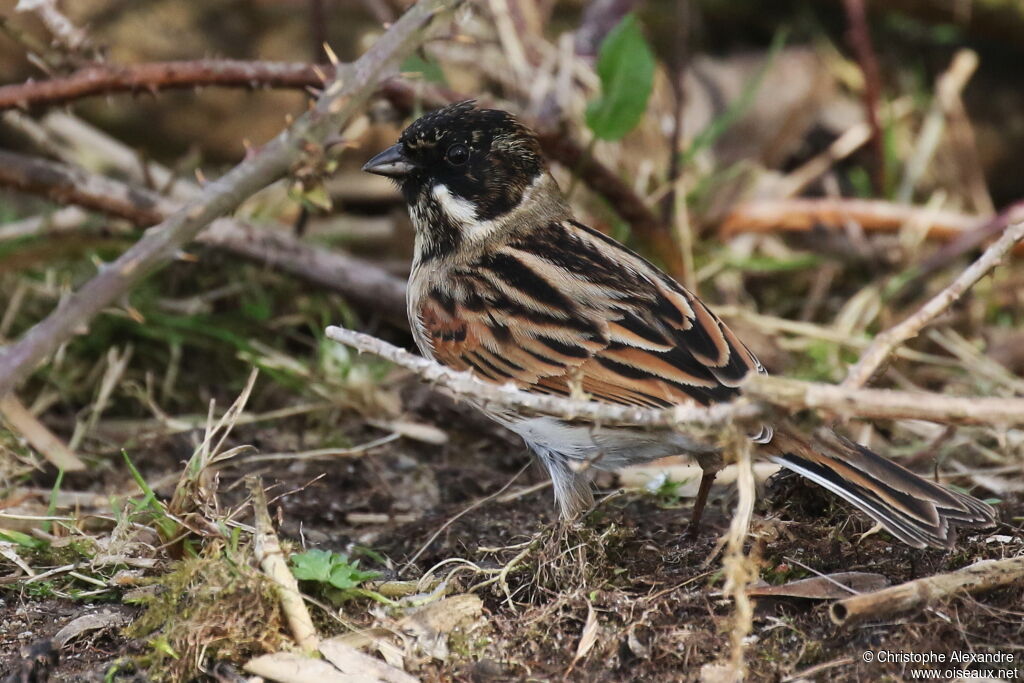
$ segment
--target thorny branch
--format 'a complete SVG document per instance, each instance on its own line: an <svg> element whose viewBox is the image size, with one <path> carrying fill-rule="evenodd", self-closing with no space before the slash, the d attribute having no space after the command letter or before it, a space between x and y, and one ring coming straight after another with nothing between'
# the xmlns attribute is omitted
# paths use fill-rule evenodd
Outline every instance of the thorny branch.
<svg viewBox="0 0 1024 683"><path fill-rule="evenodd" d="M40 81L29 81L0 87L0 110L58 105L91 96L119 93L153 93L160 90L197 88L207 86L257 88L320 88L333 76L334 68L328 65L320 66L304 63L233 60L223 59L207 59L187 61L158 62L130 65L102 64L91 65L66 76Z"/></svg>
<svg viewBox="0 0 1024 683"><path fill-rule="evenodd" d="M68 17L62 13L53 0L19 0L15 10L21 12L30 11L35 13L50 32L54 39L72 52L76 52L91 47L88 35L81 29L74 25Z"/></svg>
<svg viewBox="0 0 1024 683"><path fill-rule="evenodd" d="M62 104L95 95L122 93L155 92L166 89L183 89L207 86L234 87L320 88L334 73L333 66L296 63L209 59L203 60L151 63L132 65L92 65L68 76L0 87L0 110ZM578 173L582 182L607 201L609 205L654 252L666 261L667 268L678 276L683 270L678 249L654 212L614 171L585 153L584 147L564 130L552 130L535 121L528 121L536 126L541 147L549 158ZM380 93L401 111L411 112L417 103L432 109L469 98L465 95L399 78L391 78L381 84Z"/></svg>
<svg viewBox="0 0 1024 683"><path fill-rule="evenodd" d="M32 328L0 357L0 396L7 394L41 362L93 318L100 310L128 292L135 283L172 260L181 247L219 216L233 210L247 197L280 177L301 158L310 143L320 145L361 109L380 83L399 62L425 40L435 19L452 12L461 0L421 0L409 10L350 68L343 70L318 99L316 106L261 149L219 179L206 185L199 196L160 224L148 230L143 238L69 298L45 319Z"/></svg>
<svg viewBox="0 0 1024 683"><path fill-rule="evenodd" d="M985 252L950 284L907 319L878 335L850 370L842 383L843 387L853 388L862 387L889 356L895 347L916 336L920 331L954 303L971 287L997 265L1024 236L1024 220L1008 227L1000 238L987 248Z"/></svg>

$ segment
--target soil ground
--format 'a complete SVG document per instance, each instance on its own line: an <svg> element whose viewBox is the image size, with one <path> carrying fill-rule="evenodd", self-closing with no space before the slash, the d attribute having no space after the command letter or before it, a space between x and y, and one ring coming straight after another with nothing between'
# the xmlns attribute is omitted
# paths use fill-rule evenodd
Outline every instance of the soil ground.
<svg viewBox="0 0 1024 683"><path fill-rule="evenodd" d="M451 521L472 503L503 488L527 460L522 444L465 409L437 400L421 402L420 418L448 426L450 441L444 446L427 446L408 440L395 441L357 458L258 468L276 501L270 507L282 522L281 537L313 547L344 551L366 546L389 560L385 565L369 563L390 578L417 579L437 564L460 557L484 569L505 566L532 540L531 549L507 575L511 602L497 583L478 592L485 603L482 617L449 646L446 661L423 657L415 673L425 680L510 680L649 681L700 680L702 667L727 658L734 615L731 601L721 598L722 577L718 561L706 562L729 519L731 491L718 488L699 537L687 536L688 502L669 504L652 494L634 491L610 495L582 520L570 525L557 523L547 488L509 499L493 499ZM832 625L824 602L792 599L758 600L747 657L752 680L785 680L804 671L808 680L909 680L914 664L865 662L863 652L1011 652L1018 677L1024 639L1023 589L1019 586L978 596L955 598L925 612L846 630ZM892 584L961 568L979 559L1006 557L1021 553L1022 500L1006 501L1000 507L1004 520L1017 520L992 533L966 537L950 552L913 550L881 533L858 538L871 524L811 485L787 477L770 481L757 509L752 544L762 578L776 584L822 572L857 571L882 573ZM24 665L26 651L81 614L110 608L137 614L139 607L71 601L35 593L25 585L17 592L6 591L0 603L0 659L9 673ZM52 671L52 681L103 681L111 664L145 652L147 644L107 628L71 642ZM233 439L268 450L303 441L306 423L294 418L269 429L239 428ZM142 474L154 481L187 457L186 441L170 439L149 449L162 455L147 462ZM341 612L355 625L369 626L376 617L370 600L345 602ZM227 498L242 496L237 482L250 467L226 468L219 483ZM578 661L574 659L591 608L596 615L597 641ZM460 593L481 582L472 571L450 573L449 593ZM544 478L535 466L518 478L509 491L519 491ZM322 614L317 618L325 634L343 630ZM147 680L122 663L125 680ZM229 681L230 665L224 664L215 678Z"/></svg>

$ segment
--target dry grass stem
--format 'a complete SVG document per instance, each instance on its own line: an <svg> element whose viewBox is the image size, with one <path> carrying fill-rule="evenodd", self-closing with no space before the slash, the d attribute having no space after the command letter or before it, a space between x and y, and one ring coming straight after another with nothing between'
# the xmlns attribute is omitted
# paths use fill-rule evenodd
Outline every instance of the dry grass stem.
<svg viewBox="0 0 1024 683"><path fill-rule="evenodd" d="M734 621L731 636L731 649L729 665L732 680L740 680L746 676L745 639L753 629L753 606L747 591L748 587L758 577L758 569L755 562L744 553L744 544L749 531L756 495L755 479L752 465L750 444L744 441L737 446L737 476L738 498L727 536L727 547L723 562L725 581L723 593L734 600Z"/></svg>
<svg viewBox="0 0 1024 683"><path fill-rule="evenodd" d="M86 465L67 445L41 422L13 395L0 398L0 414L9 425L14 432L23 436L30 445L52 464L59 469L72 472L86 470Z"/></svg>
<svg viewBox="0 0 1024 683"><path fill-rule="evenodd" d="M978 58L976 53L968 49L962 49L956 53L950 66L938 79L935 97L925 119L912 154L906 163L905 170L896 198L899 203L909 203L920 180L924 175L942 139L947 117L954 108L969 80L977 68Z"/></svg>

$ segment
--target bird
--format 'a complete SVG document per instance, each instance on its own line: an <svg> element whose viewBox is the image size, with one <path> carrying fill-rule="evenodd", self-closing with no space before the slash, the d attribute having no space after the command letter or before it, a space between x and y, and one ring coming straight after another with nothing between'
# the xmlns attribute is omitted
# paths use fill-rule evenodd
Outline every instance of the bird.
<svg viewBox="0 0 1024 683"><path fill-rule="evenodd" d="M535 134L508 111L480 108L470 99L426 113L403 130L397 143L368 160L362 170L392 179L403 194L416 235L407 292L407 312L414 340L422 355L456 370L469 371L482 380L544 395L585 397L610 404L656 408L689 405L707 406L737 398L745 375L767 371L738 336L693 293L629 248L577 219L547 165ZM807 436L787 420L764 425L749 435L755 457L770 460L809 479L854 505L898 539L915 548L949 548L956 542L956 530L992 527L996 517L993 507L971 496L934 483L840 435ZM702 476L689 528L697 530L712 482L724 463L720 449L678 431L605 426L557 417L531 415L476 405L492 419L519 435L547 469L562 518L572 518L592 504L592 470L612 470L673 455L689 455L701 466Z"/></svg>

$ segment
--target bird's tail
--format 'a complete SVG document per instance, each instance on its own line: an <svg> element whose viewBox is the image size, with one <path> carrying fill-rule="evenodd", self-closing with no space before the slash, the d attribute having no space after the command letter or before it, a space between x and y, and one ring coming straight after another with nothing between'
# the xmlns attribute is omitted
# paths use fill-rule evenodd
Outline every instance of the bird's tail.
<svg viewBox="0 0 1024 683"><path fill-rule="evenodd" d="M809 439L788 426L778 428L771 442L763 446L768 456L777 463L804 476L850 502L902 541L914 547L950 547L955 541L957 527L982 528L995 525L995 511L991 506L971 496L954 491L924 479L901 466L876 454L865 447L850 441L832 432L829 436Z"/></svg>

